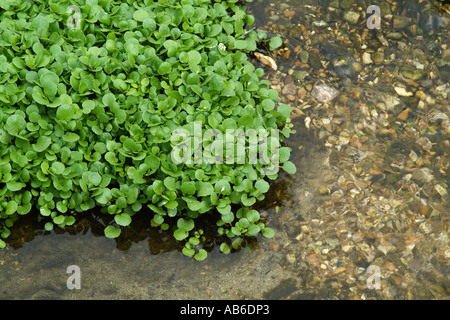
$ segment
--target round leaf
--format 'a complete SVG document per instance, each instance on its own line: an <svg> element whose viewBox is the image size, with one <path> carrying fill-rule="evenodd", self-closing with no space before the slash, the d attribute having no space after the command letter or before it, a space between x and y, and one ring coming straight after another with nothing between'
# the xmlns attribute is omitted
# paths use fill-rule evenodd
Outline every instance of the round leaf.
<svg viewBox="0 0 450 320"><path fill-rule="evenodd" d="M119 228L117 228L111 225L109 225L104 229L104 233L107 238L117 238L121 233L121 229Z"/></svg>

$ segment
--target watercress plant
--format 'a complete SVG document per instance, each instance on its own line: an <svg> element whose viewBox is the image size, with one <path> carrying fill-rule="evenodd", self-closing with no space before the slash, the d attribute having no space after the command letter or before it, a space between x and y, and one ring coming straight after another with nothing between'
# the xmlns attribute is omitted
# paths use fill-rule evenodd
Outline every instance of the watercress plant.
<svg viewBox="0 0 450 320"><path fill-rule="evenodd" d="M77 216L92 208L102 208L103 212L114 216L114 222L105 228L105 236L112 238L119 237L122 228L130 224L133 216L147 206L155 214L149 217L152 225L167 229L172 226L175 239L185 242L184 254L202 261L207 255L202 246L205 234L195 226L195 219L206 213L219 212L218 231L233 240L231 249L227 243L220 244L221 251L227 253L239 247L245 237L260 234L270 238L275 234L261 219L258 212L250 207L270 189L267 179L276 179L277 173L265 176L262 163L200 164L175 164L169 155L174 146L170 134L179 127L192 131L194 121L201 122L203 130L250 129L280 129L280 141L289 136L291 129L289 118L291 107L279 103L277 92L269 88L270 82L261 79L264 72L249 61L247 54L255 50L259 41L265 41L266 35L247 28L254 20L237 1L173 0L111 1L104 0L66 1L0 0L0 166L0 230L2 239L7 237L14 222L21 216L36 208L47 230L73 224ZM294 173L296 168L289 160L290 148L280 147L278 161L287 172ZM280 38L271 38L270 49L281 45ZM77 5L79 21L74 20L72 5ZM0 239L0 248L6 244Z"/></svg>

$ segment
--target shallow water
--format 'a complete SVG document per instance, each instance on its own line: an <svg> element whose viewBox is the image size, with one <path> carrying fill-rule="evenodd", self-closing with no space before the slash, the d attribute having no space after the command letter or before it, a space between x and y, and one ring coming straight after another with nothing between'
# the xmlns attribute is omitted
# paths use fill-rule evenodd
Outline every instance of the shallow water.
<svg viewBox="0 0 450 320"><path fill-rule="evenodd" d="M238 252L224 255L211 242L208 258L201 263L183 256L180 245L168 234L149 227L149 216L143 213L116 241L103 237L103 228L109 222L101 215L88 213L72 227L48 232L29 215L14 226L7 248L0 251L0 299L445 299L450 297L448 224L450 210L448 188L450 181L448 170L449 157L448 96L449 54L445 55L449 41L448 14L440 10L440 2L425 1L419 5L412 1L378 2L384 13L400 17L395 24L387 18L379 32L368 31L363 18L354 25L342 18L347 11L363 12L368 5L365 1L261 1L248 4L248 10L256 16L256 27L287 40L282 51L271 53L279 67L277 72L267 69L266 75L282 95L282 99L296 108L295 127L297 131L286 143L293 148L292 158L299 170L295 176L281 175L272 185L267 198L256 206L267 218L267 222L277 233L273 239L254 239ZM341 94L328 104L315 100L313 87L321 82L338 90ZM66 268L77 264L81 273L81 289L68 289L66 282L69 276ZM414 25L432 32L422 35L414 32ZM371 54L372 63L362 63L362 53ZM396 87L413 92L412 96L401 95ZM380 63L375 62L379 52L384 53ZM417 70L427 73L416 79ZM397 30L399 21L407 25Z"/></svg>

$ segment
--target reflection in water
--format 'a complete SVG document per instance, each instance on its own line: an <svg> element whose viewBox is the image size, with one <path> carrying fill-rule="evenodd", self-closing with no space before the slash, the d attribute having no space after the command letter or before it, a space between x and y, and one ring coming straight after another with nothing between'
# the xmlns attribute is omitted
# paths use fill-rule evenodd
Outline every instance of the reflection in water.
<svg viewBox="0 0 450 320"><path fill-rule="evenodd" d="M51 231L44 230L44 222L38 222L38 215L34 212L22 217L10 228L11 234L5 241L12 249L17 250L24 246L25 243L33 241L37 237L51 237L59 235L67 234L71 236L82 236L105 237L104 232L105 227L113 223L113 217L104 213L92 211L77 214L77 220L73 225L62 228L56 227ZM184 243L175 239L172 234L172 227L176 224L176 220L167 221L171 227L165 231L158 227L153 227L149 224L153 213L144 210L133 216L132 221L128 227L121 227L122 231L120 236L114 239L107 239L110 241L114 241L118 250L125 252L129 250L133 244L147 241L150 254L155 255L170 252L175 250L180 252L184 246ZM196 226L204 231L206 241L202 244L202 248L208 252L212 251L217 243L221 243L229 240L222 236L218 235L215 223L218 218L218 213L208 213L196 219ZM257 237L251 237L244 240L238 249L232 251L232 253L238 252L243 248L252 249L257 248Z"/></svg>

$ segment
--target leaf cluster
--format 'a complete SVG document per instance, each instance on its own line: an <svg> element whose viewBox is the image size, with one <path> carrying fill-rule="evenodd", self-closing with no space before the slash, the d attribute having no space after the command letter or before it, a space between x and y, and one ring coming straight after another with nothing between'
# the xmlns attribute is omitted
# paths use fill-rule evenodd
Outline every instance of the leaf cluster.
<svg viewBox="0 0 450 320"><path fill-rule="evenodd" d="M273 230L265 226L256 210L249 209L257 200L262 200L269 187L264 175L264 164L175 164L169 155L175 145L170 136L176 128L185 128L192 133L194 121L201 121L203 129L281 129L280 141L291 133L290 106L279 105L277 92L269 88L270 83L261 79L264 71L254 66L247 58L247 53L255 50L261 35L246 27L255 21L236 1L172 0L111 2L104 0L75 1L81 8L81 24L79 29L68 29L65 23L70 16L66 9L72 4L68 1L0 0L0 179L0 231L3 238L9 235L9 229L18 218L37 208L47 230L73 224L78 214L97 207L114 217L114 223L105 228L105 235L112 238L119 237L122 228L130 224L133 216L145 206L154 211L151 224L168 230L170 220L174 218L173 235L178 240L187 242L183 254L202 260L206 257L206 251L201 248L202 233L195 229L194 220L203 214L218 210L222 218L217 222L220 232L236 239L261 233L268 237L273 236ZM289 159L290 149L282 146L279 159L286 171L293 173L295 169ZM273 47L281 45L277 38L270 42ZM222 252L231 251L222 245ZM0 239L0 247L6 244Z"/></svg>

